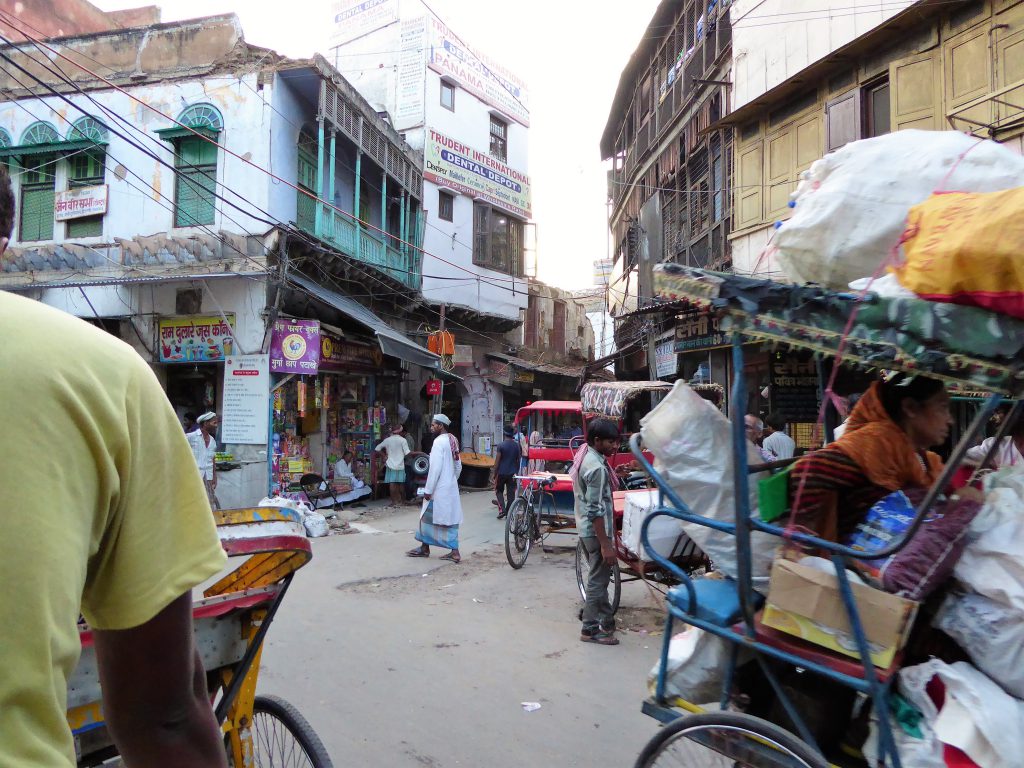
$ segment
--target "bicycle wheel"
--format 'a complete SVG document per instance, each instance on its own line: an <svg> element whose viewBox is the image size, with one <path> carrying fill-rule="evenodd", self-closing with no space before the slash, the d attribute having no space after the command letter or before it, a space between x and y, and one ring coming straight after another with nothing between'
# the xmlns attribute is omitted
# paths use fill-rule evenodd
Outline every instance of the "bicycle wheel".
<svg viewBox="0 0 1024 768"><path fill-rule="evenodd" d="M507 560L513 569L519 569L526 563L532 544L531 518L533 511L523 498L518 498L513 502L506 515L505 536L505 551Z"/></svg>
<svg viewBox="0 0 1024 768"><path fill-rule="evenodd" d="M321 740L303 716L288 702L276 696L255 696L252 725L253 767L258 768L333 768L333 764Z"/></svg>
<svg viewBox="0 0 1024 768"><path fill-rule="evenodd" d="M827 761L797 737L773 724L747 714L734 712L711 712L684 716L665 727L650 740L638 758L634 768L662 768L699 766L703 768L828 768Z"/></svg>
<svg viewBox="0 0 1024 768"><path fill-rule="evenodd" d="M578 541L575 554L575 569L578 589L582 599L586 601L586 584L589 567L588 559L582 541ZM609 597L612 613L616 613L620 604L621 592L621 573L617 562L612 568L609 586Z"/></svg>

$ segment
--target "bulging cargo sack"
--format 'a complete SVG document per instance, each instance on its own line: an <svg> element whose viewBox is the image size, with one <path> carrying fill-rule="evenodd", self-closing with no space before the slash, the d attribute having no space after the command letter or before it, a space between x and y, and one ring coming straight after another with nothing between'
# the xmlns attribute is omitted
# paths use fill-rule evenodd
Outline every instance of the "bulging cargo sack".
<svg viewBox="0 0 1024 768"><path fill-rule="evenodd" d="M853 142L813 163L793 195L794 213L777 231L769 247L776 254L779 265L789 279L798 283L810 282L843 291L851 281L876 274L900 240L910 208L927 200L935 191L990 192L1024 186L1024 158L996 142L977 139L955 131L904 130L879 137Z"/></svg>
<svg viewBox="0 0 1024 768"><path fill-rule="evenodd" d="M935 195L910 210L903 245L904 261L894 270L901 284L925 299L980 307L1024 319L1024 186L1015 189L989 193L955 193Z"/></svg>
<svg viewBox="0 0 1024 768"><path fill-rule="evenodd" d="M683 382L678 381L661 403L641 420L643 444L655 457L654 467L693 513L724 522L735 522L735 492L733 452L730 422L715 406L697 394ZM735 537L696 523L685 522L682 529L713 562L716 569L735 579L737 575ZM772 559L781 540L767 534L754 532L752 536L752 572L757 584L766 587ZM757 516L759 474L749 477L749 508L752 516ZM755 446L747 443L747 464L758 464L763 462Z"/></svg>

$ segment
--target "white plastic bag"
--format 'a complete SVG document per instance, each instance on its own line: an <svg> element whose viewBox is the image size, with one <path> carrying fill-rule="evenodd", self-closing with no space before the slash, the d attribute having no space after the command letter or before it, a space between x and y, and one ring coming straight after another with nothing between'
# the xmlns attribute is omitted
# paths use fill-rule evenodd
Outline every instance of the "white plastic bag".
<svg viewBox="0 0 1024 768"><path fill-rule="evenodd" d="M303 524L309 537L322 537L329 535L329 528L325 516L319 513L312 512L303 516Z"/></svg>
<svg viewBox="0 0 1024 768"><path fill-rule="evenodd" d="M899 672L899 691L925 715L923 723L929 726L936 741L935 749L941 749L940 743L958 747L982 768L1001 768L1018 764L1024 751L1024 702L1014 699L981 672L965 662L949 665L936 658L922 664L905 668ZM939 677L945 688L945 699L941 712L936 709L925 689L935 675Z"/></svg>
<svg viewBox="0 0 1024 768"><path fill-rule="evenodd" d="M968 543L954 570L954 577L970 590L1011 608L1024 618L1024 471L1019 466L999 470L986 477L985 503L971 523Z"/></svg>
<svg viewBox="0 0 1024 768"><path fill-rule="evenodd" d="M677 381L670 393L641 420L643 444L655 457L654 467L693 513L724 522L735 522L735 485L730 421L713 405L699 396L682 381ZM736 578L736 544L733 536L699 524L683 523L683 530L713 562L716 568L731 578ZM752 572L756 583L766 587L771 563L780 541L771 535L754 532L752 536ZM748 499L752 517L757 515L757 476L749 476ZM762 463L762 459L754 446L747 443L748 464Z"/></svg>
<svg viewBox="0 0 1024 768"><path fill-rule="evenodd" d="M678 696L696 704L715 702L719 701L730 650L728 641L689 625L685 631L673 636L670 641L666 682L666 693L670 696ZM649 689L654 692L660 667L660 658L651 671L648 678Z"/></svg>
<svg viewBox="0 0 1024 768"><path fill-rule="evenodd" d="M947 596L932 621L932 625L947 634L967 651L975 665L1013 696L1024 699L1024 616L1012 608L985 596L972 593L953 592Z"/></svg>
<svg viewBox="0 0 1024 768"><path fill-rule="evenodd" d="M851 143L812 164L794 194L795 212L776 233L768 249L776 251L778 263L789 279L797 283L812 282L842 291L852 281L875 273L901 239L909 209L939 191L990 192L1024 185L1024 158L994 141L982 141L955 131L905 130Z"/></svg>

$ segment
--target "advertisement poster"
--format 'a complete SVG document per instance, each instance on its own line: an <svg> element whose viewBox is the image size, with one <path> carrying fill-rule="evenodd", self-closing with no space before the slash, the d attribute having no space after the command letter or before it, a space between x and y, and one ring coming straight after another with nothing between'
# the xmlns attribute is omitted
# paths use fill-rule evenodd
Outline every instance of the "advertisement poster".
<svg viewBox="0 0 1024 768"><path fill-rule="evenodd" d="M674 348L675 344L674 339L670 337L666 340L660 341L655 348L655 373L657 378L662 378L676 375L678 368L678 358Z"/></svg>
<svg viewBox="0 0 1024 768"><path fill-rule="evenodd" d="M220 362L233 353L233 328L235 323L233 314L227 314L227 324L221 316L193 316L162 319L158 322L159 344L159 362L171 363Z"/></svg>
<svg viewBox="0 0 1024 768"><path fill-rule="evenodd" d="M401 30L401 50L399 63L395 119L395 126L398 130L423 123L425 104L424 97L426 78L426 57L424 49L426 34L426 17L420 17L415 19L402 21Z"/></svg>
<svg viewBox="0 0 1024 768"><path fill-rule="evenodd" d="M470 147L432 129L428 129L424 148L425 160L424 179L452 189L475 198L480 198L521 218L529 219L531 215L531 201L530 180L527 175L509 167L484 152Z"/></svg>
<svg viewBox="0 0 1024 768"><path fill-rule="evenodd" d="M330 40L330 46L339 46L363 36L398 20L398 0L338 0L332 4L332 13L333 25Z"/></svg>
<svg viewBox="0 0 1024 768"><path fill-rule="evenodd" d="M268 436L268 408L270 393L269 354L229 356L225 361L221 426L222 442L230 444L266 444Z"/></svg>
<svg viewBox="0 0 1024 768"><path fill-rule="evenodd" d="M320 360L320 321L280 318L273 323L270 351L270 371L274 373L316 374Z"/></svg>
<svg viewBox="0 0 1024 768"><path fill-rule="evenodd" d="M456 80L460 86L524 126L529 127L528 95L524 81L505 67L485 56L478 56L471 50L437 18L431 16L428 66L443 76Z"/></svg>

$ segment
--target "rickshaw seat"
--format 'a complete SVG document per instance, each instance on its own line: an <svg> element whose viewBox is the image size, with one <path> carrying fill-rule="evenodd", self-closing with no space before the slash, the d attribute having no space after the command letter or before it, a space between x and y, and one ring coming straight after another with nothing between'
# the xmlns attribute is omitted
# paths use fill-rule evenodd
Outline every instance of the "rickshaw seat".
<svg viewBox="0 0 1024 768"><path fill-rule="evenodd" d="M756 638L761 643L829 668L835 672L864 680L864 667L860 660L824 648L762 624L760 611L755 617L754 626ZM897 653L892 663L885 669L875 666L875 675L884 683L897 672L902 665L903 655L902 651ZM736 632L743 633L745 627L740 623L732 627Z"/></svg>
<svg viewBox="0 0 1024 768"><path fill-rule="evenodd" d="M689 594L684 584L674 587L668 591L667 598L671 604L681 611L694 615L699 619L723 627L730 626L741 617L741 609L736 582L730 579L706 579L696 579L693 583L697 604L695 614L690 608ZM753 593L758 607L763 599L758 593Z"/></svg>

